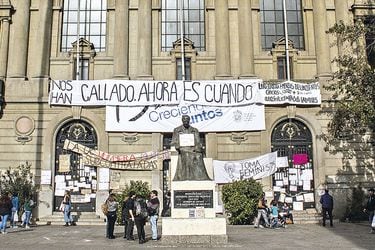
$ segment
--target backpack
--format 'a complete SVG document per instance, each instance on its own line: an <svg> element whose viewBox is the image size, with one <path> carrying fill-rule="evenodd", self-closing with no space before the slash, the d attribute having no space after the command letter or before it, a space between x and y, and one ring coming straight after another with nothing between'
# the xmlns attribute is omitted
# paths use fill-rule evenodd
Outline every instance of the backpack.
<svg viewBox="0 0 375 250"><path fill-rule="evenodd" d="M106 215L108 214L108 206L107 202L106 202L102 204L101 207L103 214Z"/></svg>
<svg viewBox="0 0 375 250"><path fill-rule="evenodd" d="M136 200L134 204L135 208L135 212L136 216L138 216L144 219L148 218L148 214L147 207L146 203L142 200Z"/></svg>

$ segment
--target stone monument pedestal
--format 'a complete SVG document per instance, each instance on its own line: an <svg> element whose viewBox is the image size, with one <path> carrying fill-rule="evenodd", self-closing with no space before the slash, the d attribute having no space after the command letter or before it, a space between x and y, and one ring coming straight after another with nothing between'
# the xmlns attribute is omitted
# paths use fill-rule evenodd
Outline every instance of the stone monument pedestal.
<svg viewBox="0 0 375 250"><path fill-rule="evenodd" d="M171 181L171 218L166 217L162 219L162 240L171 243L195 243L218 244L227 243L228 239L226 232L226 218L216 218L215 209L215 204L217 204L217 196L215 195L215 182L211 180L205 181ZM172 156L171 163L171 177L173 178L177 162L177 156ZM207 171L212 180L212 159L205 159L206 168L211 167L211 171Z"/></svg>

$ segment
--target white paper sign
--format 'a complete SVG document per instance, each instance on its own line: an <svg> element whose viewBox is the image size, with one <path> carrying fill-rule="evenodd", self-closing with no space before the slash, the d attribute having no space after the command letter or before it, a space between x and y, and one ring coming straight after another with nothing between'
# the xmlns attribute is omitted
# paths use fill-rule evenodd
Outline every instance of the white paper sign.
<svg viewBox="0 0 375 250"><path fill-rule="evenodd" d="M293 198L291 197L285 197L285 202L288 203L293 203Z"/></svg>
<svg viewBox="0 0 375 250"><path fill-rule="evenodd" d="M51 170L42 170L41 173L41 184L51 184Z"/></svg>
<svg viewBox="0 0 375 250"><path fill-rule="evenodd" d="M99 174L100 182L109 182L109 170L110 172L109 168L99 168Z"/></svg>
<svg viewBox="0 0 375 250"><path fill-rule="evenodd" d="M303 202L293 202L293 210L300 211L304 210L303 209Z"/></svg>
<svg viewBox="0 0 375 250"><path fill-rule="evenodd" d="M312 193L306 193L308 194L304 194L304 198L305 202L314 202L314 194Z"/></svg>
<svg viewBox="0 0 375 250"><path fill-rule="evenodd" d="M194 139L194 134L180 134L179 137L179 141L180 147L195 146Z"/></svg>
<svg viewBox="0 0 375 250"><path fill-rule="evenodd" d="M304 196L302 195L297 195L296 197L296 201L304 201Z"/></svg>

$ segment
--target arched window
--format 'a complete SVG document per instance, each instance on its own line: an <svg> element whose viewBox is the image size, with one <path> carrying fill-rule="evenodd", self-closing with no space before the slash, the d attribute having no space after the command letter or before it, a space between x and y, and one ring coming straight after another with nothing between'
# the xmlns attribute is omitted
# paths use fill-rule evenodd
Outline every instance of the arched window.
<svg viewBox="0 0 375 250"><path fill-rule="evenodd" d="M107 0L64 0L63 11L63 17L61 41L61 51L66 52L72 49L72 43L77 41L78 25L79 22L79 37L83 38L93 44L96 51L105 51L106 47L106 22ZM79 18L77 17L79 12Z"/></svg>

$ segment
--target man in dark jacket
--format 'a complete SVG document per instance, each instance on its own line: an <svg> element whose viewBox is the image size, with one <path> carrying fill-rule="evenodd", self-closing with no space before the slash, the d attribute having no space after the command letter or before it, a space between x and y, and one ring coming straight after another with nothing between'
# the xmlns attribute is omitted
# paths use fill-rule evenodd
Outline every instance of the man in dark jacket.
<svg viewBox="0 0 375 250"><path fill-rule="evenodd" d="M133 232L134 224L134 201L136 196L134 191L130 191L127 199L124 201L123 206L122 213L124 220L125 224L124 229L125 230L124 234L124 238L126 238L128 240L134 240Z"/></svg>
<svg viewBox="0 0 375 250"><path fill-rule="evenodd" d="M325 193L325 194L321 196L320 202L322 205L322 212L323 226L327 225L326 224L326 214L328 213L329 218L330 222L330 226L333 227L332 211L333 209L333 197L330 195L328 190L326 188Z"/></svg>
<svg viewBox="0 0 375 250"><path fill-rule="evenodd" d="M374 188L371 188L367 191L369 192L369 196L368 200L364 209L364 212L368 213L369 217L369 221L370 225L371 228L370 233L375 233L375 228L371 226L374 215L375 205L375 199Z"/></svg>

